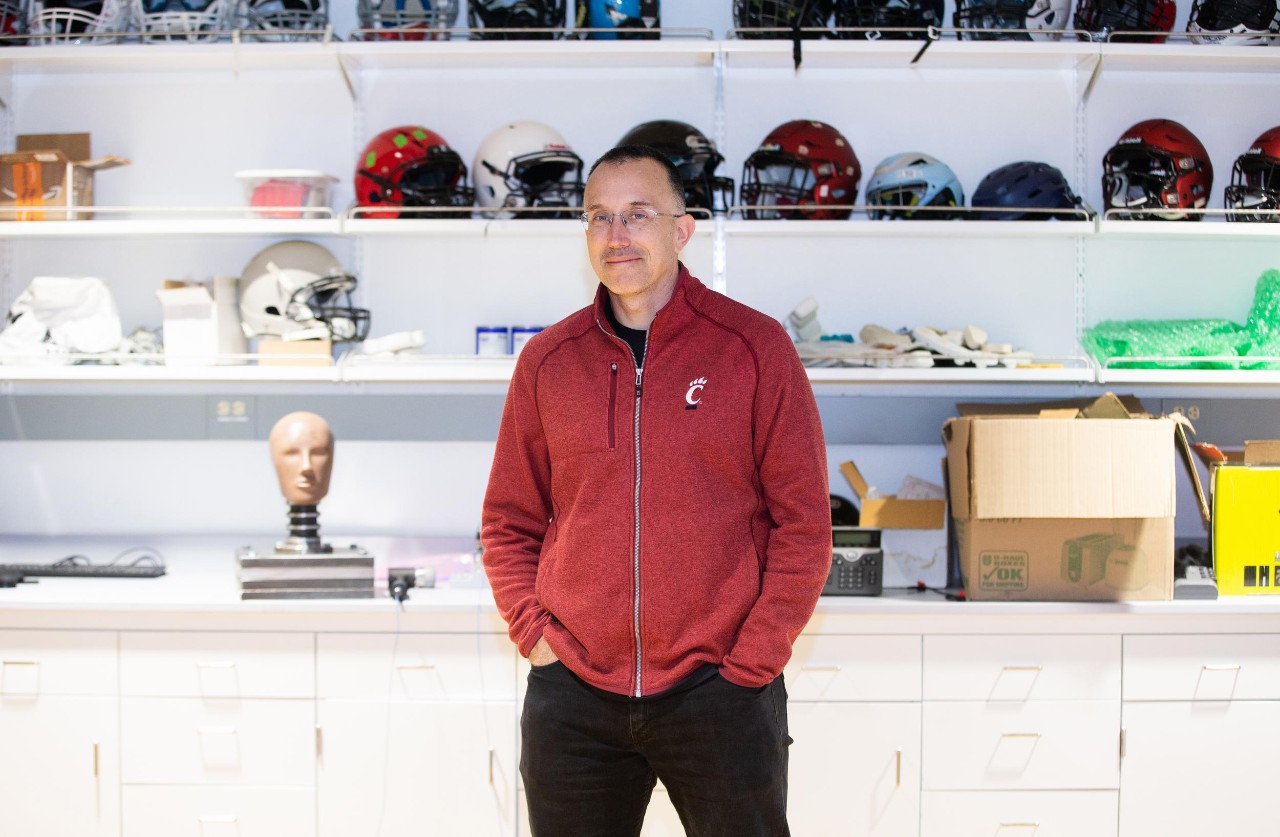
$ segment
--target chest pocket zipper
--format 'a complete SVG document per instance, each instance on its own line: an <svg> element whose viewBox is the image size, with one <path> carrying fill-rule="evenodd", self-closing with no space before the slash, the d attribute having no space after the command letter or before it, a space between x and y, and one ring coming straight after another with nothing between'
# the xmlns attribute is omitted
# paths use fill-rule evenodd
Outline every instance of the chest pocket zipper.
<svg viewBox="0 0 1280 837"><path fill-rule="evenodd" d="M613 450L616 446L616 414L618 379L618 366L617 362L611 362L610 369L607 420L607 433L608 449Z"/></svg>

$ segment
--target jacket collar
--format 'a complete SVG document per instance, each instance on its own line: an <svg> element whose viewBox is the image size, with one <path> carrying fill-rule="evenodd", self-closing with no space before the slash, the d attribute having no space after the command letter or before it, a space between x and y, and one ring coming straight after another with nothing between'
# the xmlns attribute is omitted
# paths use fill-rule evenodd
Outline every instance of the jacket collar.
<svg viewBox="0 0 1280 837"><path fill-rule="evenodd" d="M650 329L649 338L652 342L654 328L675 316L676 300L685 301L690 294L695 294L704 287L700 281L691 274L683 262L678 262L679 271L671 297L657 313ZM604 307L610 304L609 292L603 284L598 284L597 290L593 306L595 319L599 327L606 333L616 336Z"/></svg>

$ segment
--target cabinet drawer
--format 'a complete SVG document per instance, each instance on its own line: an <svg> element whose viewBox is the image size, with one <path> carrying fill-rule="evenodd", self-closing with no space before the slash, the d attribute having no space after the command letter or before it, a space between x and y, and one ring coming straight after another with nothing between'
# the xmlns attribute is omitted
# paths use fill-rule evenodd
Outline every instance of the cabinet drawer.
<svg viewBox="0 0 1280 837"><path fill-rule="evenodd" d="M793 701L883 701L920 699L920 638L916 636L807 635L799 636L795 643L791 659L784 670L788 694Z"/></svg>
<svg viewBox="0 0 1280 837"><path fill-rule="evenodd" d="M126 698L121 701L121 739L128 742L122 753L122 782L144 784L242 784L314 786L316 737L313 700L187 699Z"/></svg>
<svg viewBox="0 0 1280 837"><path fill-rule="evenodd" d="M1280 700L1280 636L1268 634L1236 634L1232 635L1131 635L1124 638L1124 696L1126 700Z"/></svg>
<svg viewBox="0 0 1280 837"><path fill-rule="evenodd" d="M126 786L122 791L123 837L315 837L315 793L309 788L171 787L151 786Z"/></svg>
<svg viewBox="0 0 1280 837"><path fill-rule="evenodd" d="M926 702L923 707L923 788L933 790L1032 789L1113 789L1118 787L1120 701L1033 701L1029 702Z"/></svg>
<svg viewBox="0 0 1280 837"><path fill-rule="evenodd" d="M289 697L314 697L314 646L312 634L203 632L122 632L121 637L121 694L127 696L229 698Z"/></svg>
<svg viewBox="0 0 1280 837"><path fill-rule="evenodd" d="M318 638L317 671L318 692L321 698L439 700L511 700L515 698L517 650L505 634L401 634L398 639L392 634L320 634Z"/></svg>
<svg viewBox="0 0 1280 837"><path fill-rule="evenodd" d="M936 791L922 793L921 837L1083 837L1115 837L1117 833L1117 815L1118 795L1115 791L1006 791L979 793Z"/></svg>
<svg viewBox="0 0 1280 837"><path fill-rule="evenodd" d="M81 631L0 630L0 696L73 695L115 696L117 692L117 637L115 632Z"/></svg>
<svg viewBox="0 0 1280 837"><path fill-rule="evenodd" d="M1121 645L1119 636L1071 635L977 636L924 636L923 693L925 700L1096 700L1119 699L1121 692Z"/></svg>

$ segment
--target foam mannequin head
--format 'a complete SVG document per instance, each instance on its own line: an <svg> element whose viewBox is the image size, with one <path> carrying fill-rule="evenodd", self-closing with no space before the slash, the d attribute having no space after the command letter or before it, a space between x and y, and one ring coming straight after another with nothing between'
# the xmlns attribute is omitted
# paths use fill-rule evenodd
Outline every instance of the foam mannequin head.
<svg viewBox="0 0 1280 837"><path fill-rule="evenodd" d="M281 492L291 505L317 505L328 492L334 453L334 437L328 424L321 416L308 412L295 412L284 416L274 425L269 435L269 448L279 481Z"/></svg>

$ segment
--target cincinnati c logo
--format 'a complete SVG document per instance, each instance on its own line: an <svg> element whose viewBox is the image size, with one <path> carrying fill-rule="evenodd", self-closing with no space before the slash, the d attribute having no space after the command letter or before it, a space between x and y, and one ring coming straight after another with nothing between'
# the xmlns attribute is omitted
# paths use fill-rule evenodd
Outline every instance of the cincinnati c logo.
<svg viewBox="0 0 1280 837"><path fill-rule="evenodd" d="M691 381L685 397L686 405L685 410L691 410L696 409L701 402L701 393L708 381L704 376Z"/></svg>

